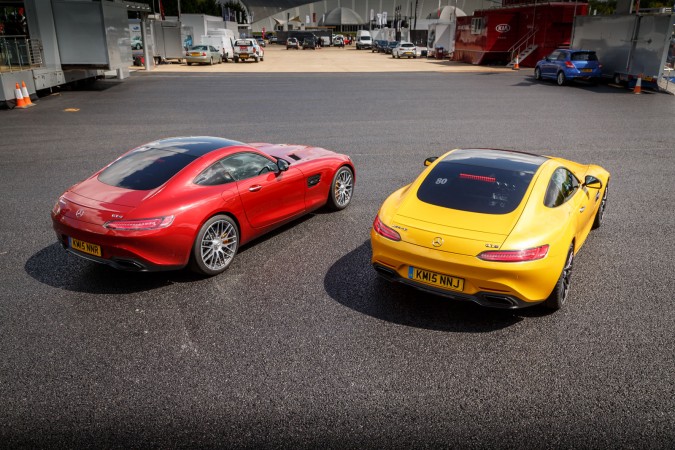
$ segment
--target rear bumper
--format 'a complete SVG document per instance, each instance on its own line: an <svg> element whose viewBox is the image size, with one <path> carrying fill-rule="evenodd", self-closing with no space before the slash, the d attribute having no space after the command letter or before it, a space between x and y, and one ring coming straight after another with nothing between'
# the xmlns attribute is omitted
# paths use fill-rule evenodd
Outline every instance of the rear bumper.
<svg viewBox="0 0 675 450"><path fill-rule="evenodd" d="M53 226L58 241L65 250L82 258L122 270L135 271L159 271L180 269L186 266L192 247L193 238L184 227L172 226L165 229L118 233L108 229L60 215L52 218ZM70 245L69 237L100 246L101 250L101 256L92 255L73 249Z"/></svg>
<svg viewBox="0 0 675 450"><path fill-rule="evenodd" d="M464 301L471 301L481 306L502 309L519 309L529 307L542 302L526 302L514 296L491 292L478 292L474 294L467 294L449 291L437 288L413 281L402 277L394 270L376 263L372 266L380 276L389 281L404 284L412 287L416 289L455 300Z"/></svg>

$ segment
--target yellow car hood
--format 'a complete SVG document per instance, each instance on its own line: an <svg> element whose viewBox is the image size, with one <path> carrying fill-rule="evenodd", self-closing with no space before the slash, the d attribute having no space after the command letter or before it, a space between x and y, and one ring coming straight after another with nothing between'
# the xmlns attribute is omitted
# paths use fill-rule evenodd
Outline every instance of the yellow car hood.
<svg viewBox="0 0 675 450"><path fill-rule="evenodd" d="M470 212L447 208L426 203L416 198L416 194L410 190L399 206L393 218L391 226L399 232L403 241L424 247L448 252L474 256L486 250L499 249L515 226L522 213L524 201L513 212L506 214L490 214Z"/></svg>

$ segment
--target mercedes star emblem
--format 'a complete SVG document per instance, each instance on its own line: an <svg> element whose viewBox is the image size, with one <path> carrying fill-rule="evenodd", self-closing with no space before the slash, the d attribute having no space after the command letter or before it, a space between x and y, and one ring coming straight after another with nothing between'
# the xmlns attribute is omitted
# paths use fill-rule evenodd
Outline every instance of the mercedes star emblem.
<svg viewBox="0 0 675 450"><path fill-rule="evenodd" d="M440 237L437 237L433 239L432 244L435 247L439 247L443 244L444 240Z"/></svg>

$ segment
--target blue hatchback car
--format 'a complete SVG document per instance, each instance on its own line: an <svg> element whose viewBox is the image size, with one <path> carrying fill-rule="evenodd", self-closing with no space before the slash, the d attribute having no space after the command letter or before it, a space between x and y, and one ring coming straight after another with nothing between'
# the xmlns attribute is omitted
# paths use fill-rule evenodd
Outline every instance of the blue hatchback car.
<svg viewBox="0 0 675 450"><path fill-rule="evenodd" d="M601 71L602 67L594 51L586 50L564 49L557 49L545 58L537 62L534 71L534 76L536 80L547 79L555 79L558 85L564 85L566 82L578 79L593 81L600 79L602 75Z"/></svg>

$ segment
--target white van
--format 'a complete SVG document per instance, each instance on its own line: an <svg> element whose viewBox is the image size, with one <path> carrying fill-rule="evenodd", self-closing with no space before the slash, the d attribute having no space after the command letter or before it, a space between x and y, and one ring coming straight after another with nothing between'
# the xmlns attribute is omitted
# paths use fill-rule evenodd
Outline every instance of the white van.
<svg viewBox="0 0 675 450"><path fill-rule="evenodd" d="M370 32L367 30L358 30L356 36L356 50L364 49L368 49L372 48L373 41Z"/></svg>
<svg viewBox="0 0 675 450"><path fill-rule="evenodd" d="M234 39L234 33L230 30L222 29L224 30L211 30L211 33L207 35L201 36L201 44L214 46L222 55L223 62L228 62L233 59L234 51L233 45L232 43Z"/></svg>

